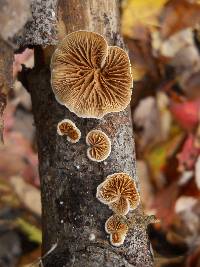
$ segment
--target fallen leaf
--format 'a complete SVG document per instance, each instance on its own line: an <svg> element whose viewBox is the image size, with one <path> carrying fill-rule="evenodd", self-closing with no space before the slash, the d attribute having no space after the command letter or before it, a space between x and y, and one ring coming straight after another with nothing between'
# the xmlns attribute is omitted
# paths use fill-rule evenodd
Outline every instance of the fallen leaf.
<svg viewBox="0 0 200 267"><path fill-rule="evenodd" d="M200 89L199 91L200 85L200 70L196 69L198 70L192 71L192 72L187 78L182 81L181 80L181 85L184 91L187 98L191 100L193 100L200 99ZM198 61L199 59L199 55L196 58ZM199 65L199 60L198 62Z"/></svg>
<svg viewBox="0 0 200 267"><path fill-rule="evenodd" d="M198 200L196 198L189 196L183 196L179 197L176 201L175 206L175 211L176 213L187 212L187 211L192 209L197 202Z"/></svg>
<svg viewBox="0 0 200 267"><path fill-rule="evenodd" d="M171 35L168 39L164 40L161 39L161 36L157 35L156 37L159 38L159 44L155 45L157 51L158 49L162 55L166 57L171 58L175 57L181 50L187 47L193 47L195 50L195 55L199 56L197 55L198 51L196 47L195 46L195 42L194 42L192 29L185 29L183 30L178 32L172 36ZM183 62L186 64L187 64L187 62ZM159 34L159 32L156 33ZM189 55L184 55L187 56Z"/></svg>
<svg viewBox="0 0 200 267"><path fill-rule="evenodd" d="M163 6L167 1L168 0L147 0L143 1L139 0L126 0L128 1L124 1L123 5L122 26L122 31L124 35L131 37L135 37L135 33L137 35L138 31L137 27L141 28L141 25L144 25L148 27L153 28L159 25L157 18L157 16L159 12Z"/></svg>
<svg viewBox="0 0 200 267"><path fill-rule="evenodd" d="M43 243L42 242L42 234L41 230L34 225L33 225L26 221L22 218L18 218L15 223L20 229L23 233L27 235L28 239L33 242L35 242L39 244Z"/></svg>
<svg viewBox="0 0 200 267"><path fill-rule="evenodd" d="M184 261L184 256L177 256L172 258L166 257L155 257L154 267L171 267L169 266L178 267L182 267L182 265Z"/></svg>
<svg viewBox="0 0 200 267"><path fill-rule="evenodd" d="M141 100L135 110L133 116L133 120L136 130L137 135L138 133L138 141L141 149L146 149L147 146L152 146L157 142L161 141L162 137L160 125L160 116L156 101L154 97L148 97Z"/></svg>
<svg viewBox="0 0 200 267"><path fill-rule="evenodd" d="M32 251L29 253L27 253L21 257L19 263L18 262L18 267L42 267L41 264L40 258L41 256L41 247L38 247L38 248L33 251Z"/></svg>
<svg viewBox="0 0 200 267"><path fill-rule="evenodd" d="M195 167L195 180L197 188L200 190L200 156L199 156L196 162Z"/></svg>
<svg viewBox="0 0 200 267"><path fill-rule="evenodd" d="M191 249L187 259L186 260L186 265L184 266L189 267L199 267L200 265L200 245L199 247L197 243L197 246L196 246Z"/></svg>
<svg viewBox="0 0 200 267"><path fill-rule="evenodd" d="M200 100L198 98L197 100L191 101L186 101L182 103L178 103L173 101L170 102L170 106L169 107L172 114L176 120L183 128L183 129L190 130L194 129L197 125L199 121L200 104Z"/></svg>
<svg viewBox="0 0 200 267"><path fill-rule="evenodd" d="M33 150L30 143L21 133L12 131L13 132L8 132L4 134L5 138L5 144L2 146L0 146L0 168L1 176L5 178L5 179L11 176L19 175L23 177L27 181L38 187L39 187L38 161L38 156Z"/></svg>
<svg viewBox="0 0 200 267"><path fill-rule="evenodd" d="M184 171L183 171L179 179L178 184L179 185L185 185L194 175L194 171L193 170L187 171L188 170Z"/></svg>
<svg viewBox="0 0 200 267"><path fill-rule="evenodd" d="M17 195L22 203L30 210L40 216L41 214L41 198L39 189L38 189L31 185L25 182L23 178L19 176L12 176L9 181L12 186L14 191ZM34 206L33 204L34 202Z"/></svg>
<svg viewBox="0 0 200 267"><path fill-rule="evenodd" d="M180 189L175 182L170 185L159 191L156 196L153 203L152 208L156 210L156 215L161 221L164 227L169 227L173 222L175 214L174 211L174 207L178 196L180 191Z"/></svg>
<svg viewBox="0 0 200 267"><path fill-rule="evenodd" d="M146 39L147 40L138 40L126 37L125 38L124 40L127 47L129 51L129 55L132 66L132 69L134 81L138 81L142 79L145 75L149 75L152 79L157 80L159 76L159 72L157 64L156 59L153 55L153 53L151 45L151 40L150 33L148 33Z"/></svg>
<svg viewBox="0 0 200 267"><path fill-rule="evenodd" d="M182 172L186 170L190 170L194 168L195 164L195 163L200 152L200 149L197 149L194 145L194 141L195 139L193 134L189 134L187 138L184 143L181 151L177 156L179 163L179 167L178 165L179 171L181 171Z"/></svg>
<svg viewBox="0 0 200 267"><path fill-rule="evenodd" d="M196 3L191 3L190 1L186 0L169 0L165 5L161 12L160 17L161 33L163 38L168 38L168 37L176 32L188 27L192 27L196 24L200 22L200 5Z"/></svg>
<svg viewBox="0 0 200 267"><path fill-rule="evenodd" d="M200 149L200 121L199 123L199 124L195 133L195 137L194 146L198 149ZM200 120L200 118L198 119Z"/></svg>
<svg viewBox="0 0 200 267"><path fill-rule="evenodd" d="M168 107L169 105L170 100L165 93L161 92L158 92L156 97L158 109L159 109L160 117L160 123L162 139L163 141L167 140L167 139L169 136L172 123L172 117Z"/></svg>
<svg viewBox="0 0 200 267"><path fill-rule="evenodd" d="M32 108L31 97L29 93L27 91L23 86L22 83L17 80L14 82L14 86L13 90L14 88L15 98L15 103L16 101L19 106L19 104L26 110L31 111Z"/></svg>
<svg viewBox="0 0 200 267"><path fill-rule="evenodd" d="M170 176L170 181L174 181L175 180L177 175L177 171L176 167L177 165L177 161L174 155L178 148L182 142L183 137L182 133L176 132L176 130L173 134L171 133L168 140L157 145L152 149L146 153L145 158L148 162L153 179L154 183L158 189L163 188Z"/></svg>
<svg viewBox="0 0 200 267"><path fill-rule="evenodd" d="M139 160L137 160L137 169L138 175L140 178L140 184L141 190L140 194L141 198L141 202L145 210L148 214L151 208L154 196L154 192L151 179L148 168L147 163L146 165L145 161Z"/></svg>

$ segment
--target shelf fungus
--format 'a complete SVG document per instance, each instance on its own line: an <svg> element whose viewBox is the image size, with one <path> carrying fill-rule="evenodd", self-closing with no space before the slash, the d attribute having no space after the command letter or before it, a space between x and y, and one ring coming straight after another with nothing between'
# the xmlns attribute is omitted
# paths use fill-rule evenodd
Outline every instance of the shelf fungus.
<svg viewBox="0 0 200 267"><path fill-rule="evenodd" d="M106 204L118 215L125 215L131 210L135 209L138 205L140 201L140 197L138 192L134 181L131 176L125 173L115 173L115 174L108 176L104 182L100 184L97 188L97 192L96 196L102 203Z"/></svg>
<svg viewBox="0 0 200 267"><path fill-rule="evenodd" d="M90 160L98 162L105 161L103 160L107 159L110 154L111 150L111 143L109 137L103 132L99 130L93 130L89 132L86 137L86 142L88 146L90 146L87 150L87 155Z"/></svg>
<svg viewBox="0 0 200 267"><path fill-rule="evenodd" d="M57 133L62 136L65 135L67 136L67 140L72 143L77 143L79 140L81 136L81 132L80 131L72 121L68 119L63 119L65 120L60 121L57 126Z"/></svg>
<svg viewBox="0 0 200 267"><path fill-rule="evenodd" d="M70 34L65 37L58 46L52 57L51 66L51 78L52 88L56 98L59 103L66 106L70 111L83 118L95 118L100 119L106 114L112 112L118 112L124 110L130 102L132 91L132 79L130 62L127 53L121 48L114 46L109 46L103 36L93 32L82 31L78 31Z"/></svg>
<svg viewBox="0 0 200 267"><path fill-rule="evenodd" d="M109 235L110 233L110 241L113 246L119 246L123 244L128 231L128 225L124 222L124 218L122 216L114 215L113 215L106 221L105 226L105 230Z"/></svg>

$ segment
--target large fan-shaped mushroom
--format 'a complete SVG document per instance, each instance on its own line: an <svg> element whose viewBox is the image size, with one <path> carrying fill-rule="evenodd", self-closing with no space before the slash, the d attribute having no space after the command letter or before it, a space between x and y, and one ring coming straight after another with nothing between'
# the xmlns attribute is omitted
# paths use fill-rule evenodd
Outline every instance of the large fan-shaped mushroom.
<svg viewBox="0 0 200 267"><path fill-rule="evenodd" d="M108 46L106 40L100 35L94 32L78 31L79 32L74 32L66 36L55 51L52 59L51 68L52 74L51 79L53 91L58 102L64 105L71 111L80 117L86 118L101 118L106 114L112 112L118 112L125 109L129 103L131 98L131 93L132 79L129 59L127 53L121 48L113 46Z"/></svg>

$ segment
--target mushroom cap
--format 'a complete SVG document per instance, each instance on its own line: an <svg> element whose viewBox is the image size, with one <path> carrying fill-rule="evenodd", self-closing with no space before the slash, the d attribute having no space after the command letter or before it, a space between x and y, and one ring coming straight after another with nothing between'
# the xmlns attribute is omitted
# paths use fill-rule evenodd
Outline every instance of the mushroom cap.
<svg viewBox="0 0 200 267"><path fill-rule="evenodd" d="M122 217L115 215L113 215L106 221L105 226L105 230L109 235L110 233L110 240L111 244L115 246L119 246L122 245L125 239L126 235L128 231L128 225L122 222Z"/></svg>
<svg viewBox="0 0 200 267"><path fill-rule="evenodd" d="M106 114L112 112L118 112L124 110L131 100L131 94L132 78L129 58L126 52L121 48L113 46L108 46L106 40L100 35L93 32L81 31L77 31L66 36L58 46L52 57L51 68L51 78L52 88L56 98L59 103L66 106L70 111L75 113L77 116L85 118L101 118Z"/></svg>
<svg viewBox="0 0 200 267"><path fill-rule="evenodd" d="M111 143L109 137L103 132L99 130L93 130L89 132L86 137L86 142L88 146L90 146L87 150L87 155L90 160L98 162L104 161L110 154L111 150Z"/></svg>
<svg viewBox="0 0 200 267"><path fill-rule="evenodd" d="M114 213L119 214L124 214L124 215L128 213L130 209L130 204L127 198L123 197L118 198L115 202L114 202L109 205L109 206L113 211Z"/></svg>
<svg viewBox="0 0 200 267"><path fill-rule="evenodd" d="M100 184L97 188L97 192L96 197L103 203L109 205L109 206L116 214L121 215L125 215L131 210L135 209L138 205L140 201L140 197L138 192L134 181L131 176L125 173L116 173L108 176L104 182Z"/></svg>
<svg viewBox="0 0 200 267"><path fill-rule="evenodd" d="M62 136L65 135L67 135L67 140L72 143L76 143L80 140L81 134L80 130L76 127L75 123L68 119L63 119L65 120L60 121L57 126L57 133Z"/></svg>
<svg viewBox="0 0 200 267"><path fill-rule="evenodd" d="M126 235L121 234L123 233L116 232L112 234L110 234L110 243L114 246L118 247L122 245L123 245Z"/></svg>

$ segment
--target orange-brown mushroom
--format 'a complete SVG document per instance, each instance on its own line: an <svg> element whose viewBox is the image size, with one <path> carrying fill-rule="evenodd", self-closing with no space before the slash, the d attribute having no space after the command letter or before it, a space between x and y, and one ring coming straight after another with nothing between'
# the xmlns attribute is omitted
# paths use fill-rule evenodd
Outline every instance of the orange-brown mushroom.
<svg viewBox="0 0 200 267"><path fill-rule="evenodd" d="M128 225L122 221L124 221L124 218L120 216L114 215L113 215L106 221L105 226L105 230L109 235L110 233L110 241L113 246L119 246L123 244L128 231Z"/></svg>
<svg viewBox="0 0 200 267"><path fill-rule="evenodd" d="M99 200L103 203L108 205L117 215L126 215L129 211L134 209L138 206L140 199L139 193L138 192L134 181L131 176L125 173L115 173L115 174L108 176L104 182L100 184L97 188L97 193L96 195Z"/></svg>
<svg viewBox="0 0 200 267"><path fill-rule="evenodd" d="M86 142L88 146L90 146L87 150L87 155L90 160L98 162L105 161L103 160L107 159L110 154L111 150L111 143L109 137L103 132L99 130L93 130L89 132L86 137Z"/></svg>
<svg viewBox="0 0 200 267"><path fill-rule="evenodd" d="M76 127L75 123L68 119L63 119L65 120L60 121L57 126L57 133L62 136L65 135L67 136L67 140L72 143L76 143L80 140L81 134L80 130Z"/></svg>
<svg viewBox="0 0 200 267"><path fill-rule="evenodd" d="M113 46L108 46L106 40L100 35L93 32L81 31L77 31L66 36L58 46L53 55L51 65L51 78L52 88L56 98L59 103L66 106L70 111L75 113L77 116L85 118L101 118L106 114L112 112L118 112L124 110L130 102L131 98L132 77L129 58L126 52L121 48Z"/></svg>

